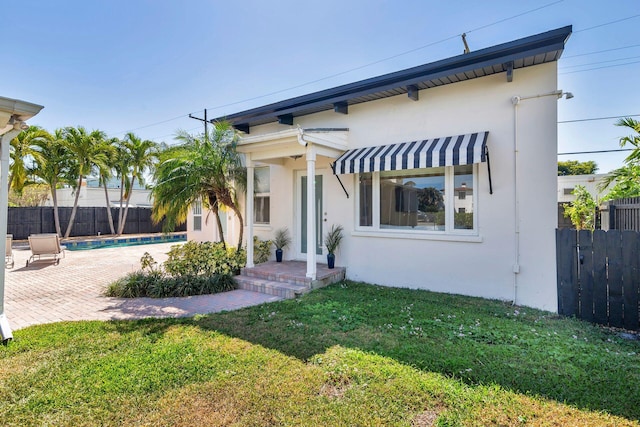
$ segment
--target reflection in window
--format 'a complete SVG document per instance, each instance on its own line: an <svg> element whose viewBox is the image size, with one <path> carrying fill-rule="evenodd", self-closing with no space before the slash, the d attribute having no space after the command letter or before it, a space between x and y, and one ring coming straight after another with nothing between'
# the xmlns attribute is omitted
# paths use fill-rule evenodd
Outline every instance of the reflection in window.
<svg viewBox="0 0 640 427"><path fill-rule="evenodd" d="M473 165L466 165L464 166L456 166L454 169L454 218L454 228L470 230L474 229L474 219L473 215L474 210L473 201Z"/></svg>
<svg viewBox="0 0 640 427"><path fill-rule="evenodd" d="M372 173L364 173L359 175L359 197L360 201L359 212L359 226L372 226L373 224L372 212L373 208L372 201Z"/></svg>
<svg viewBox="0 0 640 427"><path fill-rule="evenodd" d="M254 175L254 222L257 224L268 224L270 221L270 167L261 167L259 168L255 168Z"/></svg>
<svg viewBox="0 0 640 427"><path fill-rule="evenodd" d="M444 196L445 182L444 168L433 168L429 169L404 171L384 172L380 174L380 228L406 228L424 230L444 230L445 222L445 200Z"/></svg>
<svg viewBox="0 0 640 427"><path fill-rule="evenodd" d="M373 229L392 229L463 234L469 234L477 229L474 200L478 196L474 194L475 170L474 165L443 167L381 172L363 173L358 175L358 226Z"/></svg>

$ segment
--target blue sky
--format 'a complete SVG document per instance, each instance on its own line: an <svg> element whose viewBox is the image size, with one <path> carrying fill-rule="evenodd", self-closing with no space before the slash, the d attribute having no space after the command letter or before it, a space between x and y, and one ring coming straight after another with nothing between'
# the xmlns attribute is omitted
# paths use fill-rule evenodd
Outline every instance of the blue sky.
<svg viewBox="0 0 640 427"><path fill-rule="evenodd" d="M146 138L170 143L177 129L198 132L202 124L187 117L189 113L201 116L205 107L212 118L322 89L458 55L464 49L459 34L466 32L471 51L572 24L574 32L559 63L559 88L574 93L575 99L559 101L559 121L566 121L640 114L640 2L636 0L507 0L442 2L411 0L257 0L239 1L189 0L179 1L143 0L21 0L5 18L0 28L3 44L3 62L0 73L3 83L0 95L45 105L45 109L30 122L52 131L58 127L83 125L121 138L127 130ZM619 137L630 133L613 125L615 119L559 123L559 152L617 149ZM560 156L559 160L595 160L603 173L622 165L625 153Z"/></svg>

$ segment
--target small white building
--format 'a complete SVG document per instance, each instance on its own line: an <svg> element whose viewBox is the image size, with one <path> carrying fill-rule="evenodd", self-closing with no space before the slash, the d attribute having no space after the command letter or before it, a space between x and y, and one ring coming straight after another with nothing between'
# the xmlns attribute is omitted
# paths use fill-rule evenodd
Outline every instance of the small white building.
<svg viewBox="0 0 640 427"><path fill-rule="evenodd" d="M327 263L323 236L333 223L345 228L345 238L337 254L336 264L346 267L347 278L371 283L501 299L553 311L557 311L555 237L557 221L557 101L564 93L557 88L557 62L572 31L570 26L462 55L225 116L243 134L238 149L246 158L249 191L245 206L245 239L271 239L278 228L286 227L292 232L293 244L285 252L285 259L307 260L307 276L315 279L316 263ZM188 221L189 240L216 240L215 220L196 208ZM239 231L232 215L224 220L227 240L234 243ZM248 245L248 260L252 260L253 247Z"/></svg>
<svg viewBox="0 0 640 427"><path fill-rule="evenodd" d="M568 203L574 201L575 197L572 193L576 186L580 185L584 187L599 204L606 191L601 193L597 188L608 174L589 174L585 175L574 175L558 176L558 203Z"/></svg>
<svg viewBox="0 0 640 427"><path fill-rule="evenodd" d="M106 201L103 187L92 187L83 185L80 190L80 194L78 200L78 207L102 207L106 206ZM152 200L151 191L146 189L134 189L129 205L131 207L138 207L151 208L152 204ZM57 189L57 199L59 207L70 207L74 205L75 195L75 191L69 187ZM120 198L121 196L119 188L107 188L110 206L116 208L120 207ZM53 201L50 195L47 200L43 203L43 206L53 206ZM126 200L123 200L121 204L125 205Z"/></svg>

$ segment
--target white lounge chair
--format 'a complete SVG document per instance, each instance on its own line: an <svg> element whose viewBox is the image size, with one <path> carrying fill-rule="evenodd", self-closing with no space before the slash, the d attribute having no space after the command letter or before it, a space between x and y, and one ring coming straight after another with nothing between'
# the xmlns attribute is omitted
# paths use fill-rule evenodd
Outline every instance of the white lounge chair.
<svg viewBox="0 0 640 427"><path fill-rule="evenodd" d="M29 266L29 264L37 260L41 260L43 256L50 256L55 264L59 264L60 254L64 259L66 247L60 244L60 240L58 235L54 233L49 234L35 234L28 237L30 247L32 254L30 258L27 261L26 265Z"/></svg>
<svg viewBox="0 0 640 427"><path fill-rule="evenodd" d="M15 263L14 256L12 250L12 241L13 235L11 234L7 234L6 239L5 263L5 268L13 268Z"/></svg>

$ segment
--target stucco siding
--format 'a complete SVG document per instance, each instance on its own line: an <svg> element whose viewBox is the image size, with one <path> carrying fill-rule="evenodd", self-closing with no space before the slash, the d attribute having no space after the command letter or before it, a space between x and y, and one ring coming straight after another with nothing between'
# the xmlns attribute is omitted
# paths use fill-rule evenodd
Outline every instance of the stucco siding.
<svg viewBox="0 0 640 427"><path fill-rule="evenodd" d="M347 267L347 278L391 286L407 287L509 300L525 305L556 311L555 231L557 219L556 132L557 96L547 96L523 99L516 108L511 101L514 96L529 97L556 91L556 62L515 70L513 82L507 83L504 73L420 91L420 100L416 102L403 95L350 106L348 115L326 112L295 118L295 124L305 128L348 128L349 149L489 130L488 145L490 153L493 194L489 194L489 182L486 163L477 164L477 206L478 228L475 236L431 235L389 230L367 231L356 226L356 175L341 175L348 197L329 169L330 158L318 157L315 168L324 174L323 224L325 230L332 224L342 224L347 235L337 255L337 264ZM271 225L255 227L255 234L263 239L272 238L276 229L285 226L291 230L295 243L285 253L285 259L301 259L299 251L297 172L306 169L305 157L294 160L287 158L282 164L271 166ZM291 128L275 124L251 127L251 136ZM517 173L515 167L515 138L517 134Z"/></svg>

